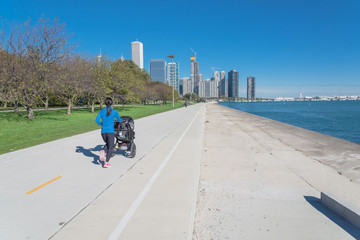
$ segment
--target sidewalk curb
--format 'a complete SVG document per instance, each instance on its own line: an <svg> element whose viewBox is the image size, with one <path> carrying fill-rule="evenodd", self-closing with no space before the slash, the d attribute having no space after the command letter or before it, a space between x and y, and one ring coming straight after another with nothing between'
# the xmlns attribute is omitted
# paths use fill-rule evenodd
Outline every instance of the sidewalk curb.
<svg viewBox="0 0 360 240"><path fill-rule="evenodd" d="M350 203L347 202L343 200L331 193L326 192L328 193L321 192L321 201L325 206L345 219L349 222L356 227L360 229L360 209Z"/></svg>

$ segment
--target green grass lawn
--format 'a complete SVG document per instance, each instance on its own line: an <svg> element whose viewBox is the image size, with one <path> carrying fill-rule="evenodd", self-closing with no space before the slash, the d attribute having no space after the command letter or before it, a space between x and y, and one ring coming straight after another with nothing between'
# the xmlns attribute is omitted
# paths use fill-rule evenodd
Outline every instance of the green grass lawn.
<svg viewBox="0 0 360 240"><path fill-rule="evenodd" d="M94 130L101 128L95 123L95 119L100 109L98 108L92 114L89 109L73 109L71 115L66 114L67 110L35 111L35 119L27 119L27 112L21 112L17 114L12 113L0 113L0 154L9 152L36 145L50 141ZM173 109L171 103L164 105L135 105L134 107L126 105L123 111L122 106L114 107L118 111L120 116L130 116L136 119L162 112L168 111ZM183 102L175 102L175 108L183 107Z"/></svg>

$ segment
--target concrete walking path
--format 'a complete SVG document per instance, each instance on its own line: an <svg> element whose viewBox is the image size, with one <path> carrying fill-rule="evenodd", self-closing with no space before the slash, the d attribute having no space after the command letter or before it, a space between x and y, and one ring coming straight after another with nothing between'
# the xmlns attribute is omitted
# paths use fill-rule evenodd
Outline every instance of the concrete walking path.
<svg viewBox="0 0 360 240"><path fill-rule="evenodd" d="M104 193L51 239L185 239L191 239L195 210L197 187L199 177L205 108L200 104L192 108L182 110L183 116L186 120L166 138L164 139L136 165L110 187Z"/></svg>
<svg viewBox="0 0 360 240"><path fill-rule="evenodd" d="M195 203L196 189L194 182L198 181L199 171L193 170L191 165L184 164L183 161L189 161L187 156L180 159L176 157L181 149L183 154L192 154L192 159L198 159L193 163L199 166L202 138L204 110L203 104L199 104L186 108L182 108L136 120L135 125L137 152L136 157L132 159L124 157L120 152L111 160L112 168L106 169L100 167L98 154L103 144L99 130L55 141L29 148L6 154L0 155L0 190L1 194L0 203L0 239L46 239L60 234L59 230L69 226L89 208L111 192L112 185L126 181L125 188L131 191L110 197L117 203L113 205L101 204L100 211L104 213L115 213L118 205L131 204L143 187L142 183L146 183L158 166L162 162L188 125L193 121L191 129L175 149L176 153L172 155L170 159L177 158L177 163L168 162L167 167L176 164L184 167L183 171L178 173L185 176L193 171L195 180L190 183L193 187L189 202ZM108 227L106 220L110 220L115 228L120 220L113 215L107 215L91 223L91 230L88 235L97 236L95 232L100 231L99 235ZM195 143L195 151L185 151L183 146L187 141ZM43 187L30 194L25 194L39 186ZM110 236L114 228L102 234ZM45 186L42 185L57 178L59 178ZM190 226L187 220L186 230ZM70 237L69 239L80 239ZM160 180L163 175L159 175Z"/></svg>

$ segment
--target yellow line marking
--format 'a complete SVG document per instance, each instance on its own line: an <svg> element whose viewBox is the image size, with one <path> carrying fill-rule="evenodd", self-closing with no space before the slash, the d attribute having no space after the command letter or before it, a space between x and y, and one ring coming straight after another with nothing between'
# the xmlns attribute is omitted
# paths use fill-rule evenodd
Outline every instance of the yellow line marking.
<svg viewBox="0 0 360 240"><path fill-rule="evenodd" d="M49 184L61 178L63 176L58 176L60 177L57 177L42 185L26 193L26 194L30 194Z"/></svg>

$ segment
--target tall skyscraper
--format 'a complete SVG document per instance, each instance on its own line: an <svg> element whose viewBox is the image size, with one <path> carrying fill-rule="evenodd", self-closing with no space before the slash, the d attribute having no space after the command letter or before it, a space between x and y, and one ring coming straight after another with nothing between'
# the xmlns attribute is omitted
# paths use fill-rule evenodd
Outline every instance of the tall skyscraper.
<svg viewBox="0 0 360 240"><path fill-rule="evenodd" d="M219 71L214 71L214 75L213 76L215 80L216 81L220 81Z"/></svg>
<svg viewBox="0 0 360 240"><path fill-rule="evenodd" d="M174 82L174 86L175 90L179 91L179 63L177 62L172 63L174 62L169 62L168 65L168 84L172 87Z"/></svg>
<svg viewBox="0 0 360 240"><path fill-rule="evenodd" d="M213 98L218 98L219 96L219 82L221 81L215 79L215 80L210 82L210 96L208 97Z"/></svg>
<svg viewBox="0 0 360 240"><path fill-rule="evenodd" d="M255 100L255 77L248 77L247 80L247 99L252 101Z"/></svg>
<svg viewBox="0 0 360 240"><path fill-rule="evenodd" d="M193 92L197 94L198 94L199 82L199 64L200 63L196 62L196 58L197 57L193 56L191 58L191 80L193 84Z"/></svg>
<svg viewBox="0 0 360 240"><path fill-rule="evenodd" d="M238 97L239 87L239 73L235 70L231 70L228 74L228 97Z"/></svg>
<svg viewBox="0 0 360 240"><path fill-rule="evenodd" d="M138 41L135 41L131 43L131 48L132 62L133 60L135 64L139 66L140 69L143 69L143 45L142 43Z"/></svg>
<svg viewBox="0 0 360 240"><path fill-rule="evenodd" d="M225 71L221 71L220 78L220 97L227 97L227 93L226 78L226 73Z"/></svg>
<svg viewBox="0 0 360 240"><path fill-rule="evenodd" d="M184 95L188 93L192 93L192 88L191 79L187 77L185 77L181 79L182 85L182 90L181 94Z"/></svg>
<svg viewBox="0 0 360 240"><path fill-rule="evenodd" d="M219 88L220 78L219 71L214 71L214 73L213 78L216 83L217 84L212 84L212 86L216 86L216 90L212 89L211 91L216 91L216 95L215 93L211 93L210 95L216 97L217 99L220 95L220 86Z"/></svg>
<svg viewBox="0 0 360 240"><path fill-rule="evenodd" d="M164 83L166 83L166 62L162 59L151 59L150 64L150 74L152 81L156 81Z"/></svg>

